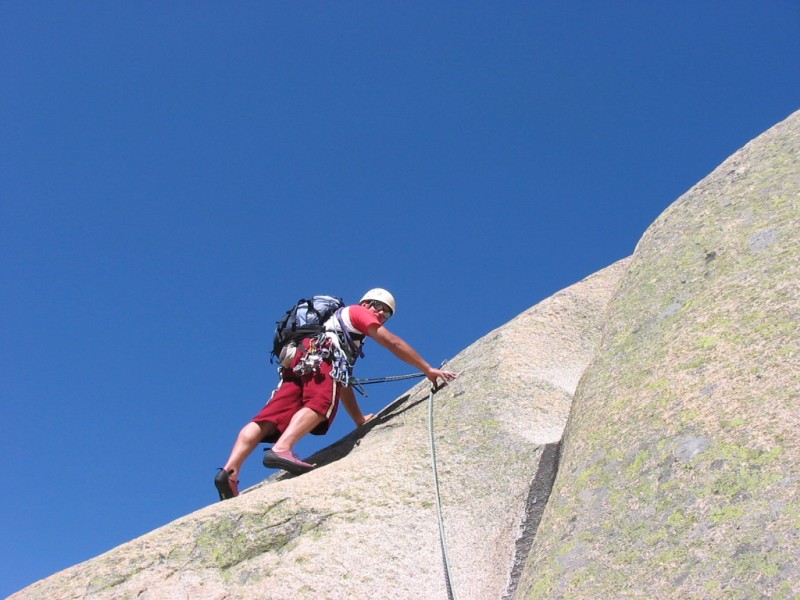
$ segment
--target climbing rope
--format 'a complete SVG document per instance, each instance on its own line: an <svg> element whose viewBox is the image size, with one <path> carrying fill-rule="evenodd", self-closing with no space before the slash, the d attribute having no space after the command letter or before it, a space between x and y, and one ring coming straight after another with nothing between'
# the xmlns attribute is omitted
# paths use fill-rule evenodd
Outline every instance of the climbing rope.
<svg viewBox="0 0 800 600"><path fill-rule="evenodd" d="M389 382L415 378L424 377L424 373L415 373L411 374L375 378L357 379L352 379L351 382L352 387L364 397L368 397L368 395L362 386L370 384Z"/></svg>
<svg viewBox="0 0 800 600"><path fill-rule="evenodd" d="M424 374L420 372L411 374L391 376L376 378L354 379L355 382L361 385L389 382L415 378L419 378L424 377Z"/></svg>
<svg viewBox="0 0 800 600"><path fill-rule="evenodd" d="M445 583L449 600L456 600L456 596L454 588L452 584L451 570L445 533L441 502L441 498L437 466L434 430L433 401L434 394L441 388L432 386L428 399L429 409L429 432L433 478L434 479L439 530L440 542L445 574Z"/></svg>
<svg viewBox="0 0 800 600"><path fill-rule="evenodd" d="M433 397L435 393L445 386L446 382L439 385L432 385L428 398L428 424L431 453L431 460L435 491L440 543L444 568L446 591L447 589L448 600L456 600L455 590L452 582L451 569L444 525L444 520L442 511L441 498L437 465L434 429ZM352 384L362 395L367 396L361 387L363 385L423 377L424 373L413 373L413 374L384 377L383 378L353 379Z"/></svg>

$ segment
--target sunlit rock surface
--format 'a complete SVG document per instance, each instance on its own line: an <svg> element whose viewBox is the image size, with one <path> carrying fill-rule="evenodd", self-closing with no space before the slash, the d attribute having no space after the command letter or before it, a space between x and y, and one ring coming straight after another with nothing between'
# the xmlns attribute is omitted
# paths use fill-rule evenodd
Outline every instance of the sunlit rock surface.
<svg viewBox="0 0 800 600"><path fill-rule="evenodd" d="M564 439L559 473L518 593L519 598L800 598L800 199L800 113L796 113L740 150L664 212L642 237L608 314L601 348L581 382Z"/></svg>
<svg viewBox="0 0 800 600"><path fill-rule="evenodd" d="M107 553L36 583L13 597L17 599L109 598L154 599L177 598L243 598L371 599L379 598L446 599L429 440L429 386L421 383L386 408L374 421L319 454L312 460L324 466L300 477L271 478L235 499L210 506ZM574 390L600 339L602 315L627 262L621 261L547 299L475 343L452 360L447 367L460 373L459 378L435 395L434 426L443 514L455 589L461 599L501 598L513 588L511 572L521 567L554 476L558 442L565 426Z"/></svg>
<svg viewBox="0 0 800 600"><path fill-rule="evenodd" d="M798 112L743 148L676 202L648 229L633 255L550 297L468 347L449 364L462 375L434 396L434 427L445 530L454 587L459 600L517 599L796 598L800 587L800 431L797 414L800 404L800 116ZM273 477L233 500L213 504L100 556L31 585L11 598L22 599L393 599L447 599L429 445L429 386L421 383L385 408L374 421L314 456L321 467L299 478Z"/></svg>

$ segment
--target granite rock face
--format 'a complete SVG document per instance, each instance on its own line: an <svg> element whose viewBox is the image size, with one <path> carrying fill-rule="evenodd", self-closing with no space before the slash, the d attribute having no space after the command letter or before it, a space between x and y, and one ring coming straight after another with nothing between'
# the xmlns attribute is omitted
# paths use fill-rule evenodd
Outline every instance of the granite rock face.
<svg viewBox="0 0 800 600"><path fill-rule="evenodd" d="M429 386L422 382L387 407L374 420L311 459L323 466L300 477L273 477L235 499L211 505L96 558L44 579L13 596L14 600L31 599L279 599L360 599L389 598L422 600L446 598L429 439ZM434 430L443 513L454 586L461 600L510 597L552 484L557 458L557 445L566 424L574 390L599 341L604 310L626 266L623 260L547 299L474 343L448 364L460 377L434 395Z"/></svg>
<svg viewBox="0 0 800 600"><path fill-rule="evenodd" d="M797 598L800 593L800 248L800 111L748 144L667 209L642 237L607 315L603 338L596 357L580 382L564 439L558 475L536 539L517 598Z"/></svg>
<svg viewBox="0 0 800 600"><path fill-rule="evenodd" d="M796 598L800 587L800 241L800 111L744 147L665 211L644 235L631 258L619 262L545 300L467 348L449 364L461 376L434 396L434 429L444 522L454 587L460 600L670 598ZM301 477L273 477L232 500L211 505L96 558L56 574L13 595L14 600L43 599L373 599L430 600L447 598L430 459L428 385L420 384L385 408L373 421L311 458L322 466Z"/></svg>

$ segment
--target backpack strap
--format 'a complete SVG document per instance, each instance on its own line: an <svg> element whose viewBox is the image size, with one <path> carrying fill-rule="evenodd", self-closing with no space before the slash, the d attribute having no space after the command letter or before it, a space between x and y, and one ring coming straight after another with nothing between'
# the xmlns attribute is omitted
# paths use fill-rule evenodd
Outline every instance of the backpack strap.
<svg viewBox="0 0 800 600"><path fill-rule="evenodd" d="M317 323L322 324L322 316L316 308L314 304L314 298L309 299L301 300L301 302L305 302L307 307L306 310L306 315L313 312L316 316ZM308 316L306 320L308 322Z"/></svg>
<svg viewBox="0 0 800 600"><path fill-rule="evenodd" d="M336 311L336 316L341 328L343 335L343 337L350 351L349 354L353 356L363 358L364 354L360 345L356 344L346 326L341 315L344 308L341 308Z"/></svg>

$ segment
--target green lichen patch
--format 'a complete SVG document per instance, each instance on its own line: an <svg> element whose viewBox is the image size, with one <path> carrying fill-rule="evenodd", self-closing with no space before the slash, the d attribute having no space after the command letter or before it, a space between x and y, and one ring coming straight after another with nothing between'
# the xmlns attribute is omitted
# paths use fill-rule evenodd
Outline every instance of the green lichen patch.
<svg viewBox="0 0 800 600"><path fill-rule="evenodd" d="M645 233L609 310L603 339L578 388L562 447L560 470L531 555L528 598L733 598L780 597L800 588L800 537L795 496L800 474L797 403L800 398L800 304L800 112L742 149L670 207ZM580 540L580 560L567 563L554 557Z"/></svg>
<svg viewBox="0 0 800 600"><path fill-rule="evenodd" d="M311 510L300 511L284 502L279 502L260 511L241 512L218 515L199 524L195 532L195 546L192 551L193 562L199 565L225 570L265 553L277 553L289 550L293 541L300 536L320 526L331 515L323 515Z"/></svg>

